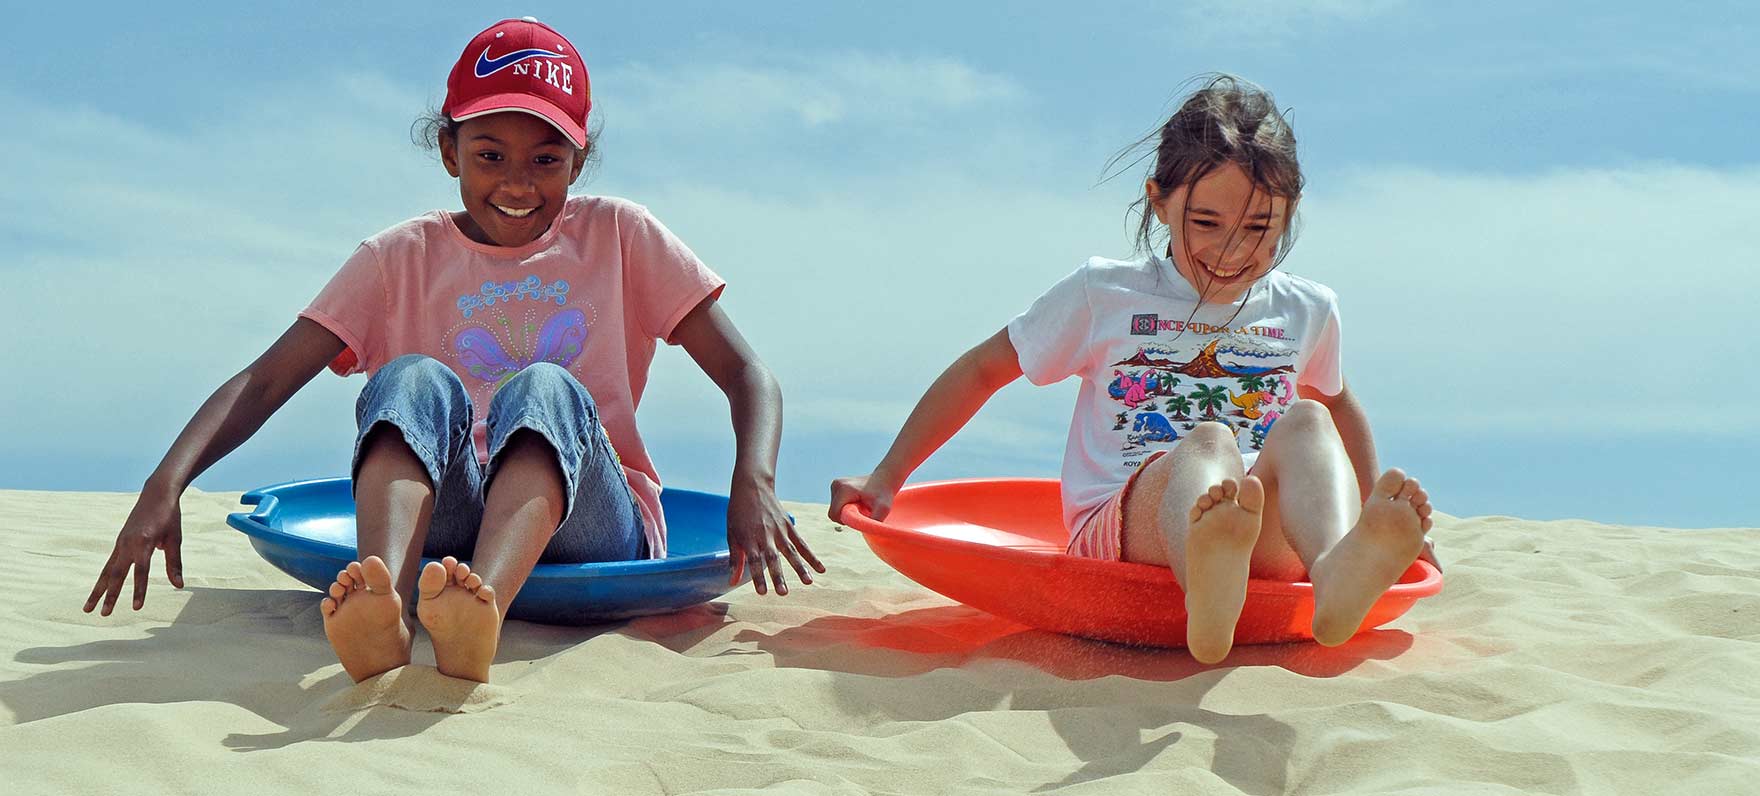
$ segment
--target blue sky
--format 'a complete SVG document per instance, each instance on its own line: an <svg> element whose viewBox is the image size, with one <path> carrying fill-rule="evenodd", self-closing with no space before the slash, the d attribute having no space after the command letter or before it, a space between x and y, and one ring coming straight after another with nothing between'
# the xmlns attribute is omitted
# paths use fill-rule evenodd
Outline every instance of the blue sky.
<svg viewBox="0 0 1760 796"><path fill-rule="evenodd" d="M881 4L857 10L819 3L530 4L496 10L538 16L568 34L585 53L603 134L604 165L576 191L622 195L648 205L732 283L723 303L785 385L788 419L778 488L785 498L823 502L830 476L867 471L934 375L1088 256L1128 253L1124 214L1141 174L1097 182L1106 159L1162 120L1187 77L1224 69L1267 85L1290 111L1309 179L1302 236L1283 267L1337 288L1344 313L1346 373L1371 413L1383 459L1420 475L1444 511L1678 526L1760 525L1749 485L1760 473L1754 309L1760 302L1760 142L1759 13L1744 4L1445 4L1371 0L1144 3ZM472 4L303 4L225 5L37 7L14 11L0 95L10 119L1 129L0 274L12 287L4 316L14 376L0 396L0 488L134 490L205 395L269 344L364 236L430 208L457 206L456 188L429 154L409 144L409 122L441 99L446 70L471 35L501 15ZM198 487L219 490L346 471L354 381L323 375ZM639 419L667 483L723 491L732 448L724 400L679 351L662 351ZM1021 383L1004 390L918 477L1056 473L1075 384L1036 389Z"/></svg>

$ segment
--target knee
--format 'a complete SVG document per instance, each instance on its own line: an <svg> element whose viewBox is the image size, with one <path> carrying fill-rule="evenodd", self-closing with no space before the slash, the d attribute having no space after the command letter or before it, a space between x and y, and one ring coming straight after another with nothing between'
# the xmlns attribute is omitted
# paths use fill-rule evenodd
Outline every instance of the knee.
<svg viewBox="0 0 1760 796"><path fill-rule="evenodd" d="M1235 447L1235 436L1232 428L1222 422L1201 422L1187 434L1182 442L1182 447L1188 445L1205 448L1227 448L1231 449Z"/></svg>
<svg viewBox="0 0 1760 796"><path fill-rule="evenodd" d="M1310 399L1300 399L1290 405L1276 421L1274 429L1286 433L1299 430L1332 431L1334 427L1330 412L1325 405Z"/></svg>
<svg viewBox="0 0 1760 796"><path fill-rule="evenodd" d="M593 405L590 394L567 369L549 362L539 362L522 369L505 383L497 392L493 400L493 404L520 406L535 404L548 406L581 407L591 409Z"/></svg>
<svg viewBox="0 0 1760 796"><path fill-rule="evenodd" d="M400 392L408 392L425 389L462 387L457 375L449 368L434 358L418 354L408 354L395 359L382 366L368 382L380 388L392 389Z"/></svg>
<svg viewBox="0 0 1760 796"><path fill-rule="evenodd" d="M432 414L436 416L469 416L469 399L462 381L449 367L430 357L412 354L399 357L379 368L370 379L357 402L357 415L367 413L376 408L399 407L422 414Z"/></svg>

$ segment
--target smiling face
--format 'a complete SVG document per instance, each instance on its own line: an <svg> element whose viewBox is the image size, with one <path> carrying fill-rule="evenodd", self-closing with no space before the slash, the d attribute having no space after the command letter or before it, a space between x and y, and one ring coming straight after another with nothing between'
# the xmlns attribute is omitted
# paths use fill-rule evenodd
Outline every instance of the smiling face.
<svg viewBox="0 0 1760 796"><path fill-rule="evenodd" d="M1234 163L1223 163L1192 183L1163 194L1153 179L1146 182L1147 197L1158 221L1170 227L1172 258L1178 272L1197 289L1205 302L1228 303L1239 299L1251 285L1275 267L1278 242L1287 225L1295 202L1269 193L1264 187L1254 184L1246 172Z"/></svg>
<svg viewBox="0 0 1760 796"><path fill-rule="evenodd" d="M537 117L523 112L498 112L459 122L454 135L441 134L439 142L442 160L451 175L458 178L465 212L453 216L464 235L479 243L507 247L519 247L539 238L562 211L569 186L581 174L586 152L575 147L559 130Z"/></svg>

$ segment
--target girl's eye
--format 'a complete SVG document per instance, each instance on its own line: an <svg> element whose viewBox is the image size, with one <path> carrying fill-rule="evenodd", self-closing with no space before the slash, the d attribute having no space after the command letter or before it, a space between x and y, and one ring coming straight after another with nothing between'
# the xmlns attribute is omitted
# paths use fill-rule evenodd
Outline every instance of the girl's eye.
<svg viewBox="0 0 1760 796"><path fill-rule="evenodd" d="M1194 219L1191 223L1196 226L1204 228L1214 228L1218 226L1217 222L1200 219Z"/></svg>
<svg viewBox="0 0 1760 796"><path fill-rule="evenodd" d="M498 162L502 159L500 152L489 151L486 151L478 153L478 157L486 161L493 162Z"/></svg>
<svg viewBox="0 0 1760 796"><path fill-rule="evenodd" d="M540 155L533 160L540 165L551 165L560 161L560 159L549 155Z"/></svg>

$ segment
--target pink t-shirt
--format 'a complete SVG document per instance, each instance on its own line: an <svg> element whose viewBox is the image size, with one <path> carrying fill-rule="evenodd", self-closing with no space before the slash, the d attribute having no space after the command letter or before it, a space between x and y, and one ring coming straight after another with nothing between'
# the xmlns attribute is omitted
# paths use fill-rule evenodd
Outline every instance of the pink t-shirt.
<svg viewBox="0 0 1760 796"><path fill-rule="evenodd" d="M338 335L348 348L329 366L338 374L371 373L398 356L426 354L452 368L469 390L475 414L473 433L479 459L487 462L485 419L494 390L509 376L536 361L551 361L568 369L590 392L642 513L649 550L654 558L665 557L666 537L659 478L634 421L658 339L669 341L677 324L704 299L718 296L726 283L642 206L616 197L571 196L563 211L539 239L517 249L488 245L469 240L445 211L435 211L396 225L363 242L302 314Z"/></svg>

